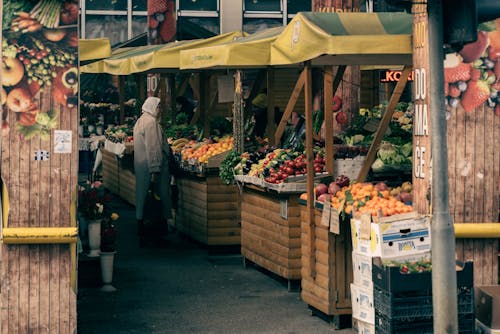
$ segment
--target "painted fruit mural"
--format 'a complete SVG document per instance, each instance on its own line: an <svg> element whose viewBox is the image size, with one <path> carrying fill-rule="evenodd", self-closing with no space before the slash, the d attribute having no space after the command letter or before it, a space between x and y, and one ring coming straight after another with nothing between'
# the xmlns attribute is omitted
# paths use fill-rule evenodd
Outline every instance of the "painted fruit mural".
<svg viewBox="0 0 500 334"><path fill-rule="evenodd" d="M497 116L500 116L500 17L495 20L481 24L478 29L478 37L476 41L465 45L459 52L447 54L444 64L444 76L446 101L449 107L454 108L460 104L463 109L467 112L472 112L477 108L485 104L489 108L494 111Z"/></svg>
<svg viewBox="0 0 500 334"><path fill-rule="evenodd" d="M2 120L2 127L4 136L11 131L16 132L21 140L28 140L38 135L41 139L46 140L50 138L51 130L58 126L59 108L55 105L62 105L77 112L77 102L78 80L77 59L78 37L77 29L78 17L78 1L45 0L37 1L3 1L2 52L2 63L1 72L2 84L1 95L3 107ZM43 98L52 103L42 103ZM9 113L14 113L16 117L9 117Z"/></svg>

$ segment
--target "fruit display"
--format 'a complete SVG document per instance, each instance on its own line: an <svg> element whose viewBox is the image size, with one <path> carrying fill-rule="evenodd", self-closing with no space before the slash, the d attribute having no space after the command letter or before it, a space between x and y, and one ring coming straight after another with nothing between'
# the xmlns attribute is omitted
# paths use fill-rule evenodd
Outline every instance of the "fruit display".
<svg viewBox="0 0 500 334"><path fill-rule="evenodd" d="M269 149L263 152L256 152L250 153L246 152L241 155L241 162L235 166L234 171L235 175L246 175L262 179L266 182L273 184L278 184L292 180L296 176L301 176L307 174L307 163L305 157L305 152L298 151L290 149ZM314 173L323 173L325 170L325 165L324 150L318 146L314 150Z"/></svg>
<svg viewBox="0 0 500 334"><path fill-rule="evenodd" d="M6 106L3 113L4 125L15 119L14 127L19 133L21 139L29 139L38 134L43 139L49 139L51 130L58 126L58 107L41 108L40 103L43 99L40 93L49 94L54 102L70 108L77 106L78 80L77 59L78 49L77 29L76 24L78 16L78 1L43 0L36 2L20 0L15 2L11 1L4 2L2 41L2 100ZM10 118L8 113L14 113L15 117ZM76 7L76 16L73 14ZM69 16L68 11L73 13Z"/></svg>
<svg viewBox="0 0 500 334"><path fill-rule="evenodd" d="M446 101L450 108L456 108L459 103L466 112L471 112L484 104L493 110L498 117L500 114L500 18L494 21L483 23L479 26L477 38L475 42L467 44L458 52L447 54L444 64L445 94L447 98Z"/></svg>
<svg viewBox="0 0 500 334"><path fill-rule="evenodd" d="M407 213L413 211L412 206L406 203L411 202L411 195L412 187L411 183L406 182L396 189L391 189L383 182L371 183L367 182L363 183L355 183L349 184L350 180L345 175L340 175L328 185L321 183L315 187L315 197L318 202L322 202L323 204L330 203L332 207L336 209L342 217L352 216L354 212L361 213L369 213L372 217L385 216L391 216L397 214ZM300 198L307 201L307 194L303 193Z"/></svg>
<svg viewBox="0 0 500 334"><path fill-rule="evenodd" d="M233 137L227 136L221 138L207 139L201 142L197 142L192 140L184 144L181 151L181 159L190 163L191 164L206 164L210 158L233 149Z"/></svg>

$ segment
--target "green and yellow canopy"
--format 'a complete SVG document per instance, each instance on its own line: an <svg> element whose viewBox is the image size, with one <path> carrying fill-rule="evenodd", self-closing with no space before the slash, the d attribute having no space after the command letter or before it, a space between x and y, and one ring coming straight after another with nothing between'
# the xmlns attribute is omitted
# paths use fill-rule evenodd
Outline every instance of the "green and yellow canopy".
<svg viewBox="0 0 500 334"><path fill-rule="evenodd" d="M376 65L399 64L411 64L412 44L412 14L402 13L318 13L304 12L296 15L274 42L271 46L271 65L289 65L311 60L313 64L350 65Z"/></svg>
<svg viewBox="0 0 500 334"><path fill-rule="evenodd" d="M180 61L180 51L187 49L219 44L229 42L238 37L243 36L241 32L232 32L205 39L189 40L175 42L159 45L151 45L136 47L131 47L115 50L110 57L84 66L80 66L80 71L84 73L106 73L116 75L126 75L154 70L179 69Z"/></svg>
<svg viewBox="0 0 500 334"><path fill-rule="evenodd" d="M240 68L244 67L261 66L270 64L270 55L271 45L282 32L284 28L282 27L271 28L245 37L242 37L228 43L200 48L195 48L181 51L180 60L180 69L193 69L222 67L226 68L231 67L236 67Z"/></svg>

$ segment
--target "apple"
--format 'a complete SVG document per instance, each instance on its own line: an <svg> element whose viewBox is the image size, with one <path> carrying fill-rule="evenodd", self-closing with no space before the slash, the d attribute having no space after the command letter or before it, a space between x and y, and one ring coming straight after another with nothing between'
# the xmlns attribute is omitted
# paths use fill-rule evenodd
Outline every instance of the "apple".
<svg viewBox="0 0 500 334"><path fill-rule="evenodd" d="M11 90L7 96L6 104L9 109L15 112L24 112L30 109L33 103L32 101L32 97L28 90L21 88L15 88Z"/></svg>
<svg viewBox="0 0 500 334"><path fill-rule="evenodd" d="M66 35L66 30L62 29L44 29L42 33L45 38L50 41L54 42L58 42L62 40Z"/></svg>
<svg viewBox="0 0 500 334"><path fill-rule="evenodd" d="M21 61L14 57L3 57L2 66L2 86L13 86L19 83L22 79L24 75L24 67Z"/></svg>

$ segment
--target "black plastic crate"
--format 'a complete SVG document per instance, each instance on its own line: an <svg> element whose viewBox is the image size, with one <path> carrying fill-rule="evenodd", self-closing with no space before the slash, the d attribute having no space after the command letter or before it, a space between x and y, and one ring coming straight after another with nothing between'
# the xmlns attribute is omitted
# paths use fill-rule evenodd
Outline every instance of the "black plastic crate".
<svg viewBox="0 0 500 334"><path fill-rule="evenodd" d="M414 334L433 334L433 317L419 317L409 318L404 321L400 320L389 319L376 312L375 317L375 332L378 334L393 334L397 333ZM459 334L474 334L474 316L472 312L468 314L463 314L458 316L459 324Z"/></svg>
<svg viewBox="0 0 500 334"><path fill-rule="evenodd" d="M376 311L389 319L393 320L397 319L401 320L410 319L417 317L432 317L433 313L432 294L425 294L421 292L417 294L409 293L399 293L397 294L374 288L374 306ZM457 297L458 315L474 313L474 303L473 288L465 287L457 289Z"/></svg>
<svg viewBox="0 0 500 334"><path fill-rule="evenodd" d="M407 274L401 273L399 267L393 266L384 266L380 258L373 258L372 274L373 286L392 293L426 291L432 292L432 274L430 271L426 272ZM461 263L457 262L457 266L463 267L463 269L457 271L457 287L473 287L473 262L469 262Z"/></svg>

